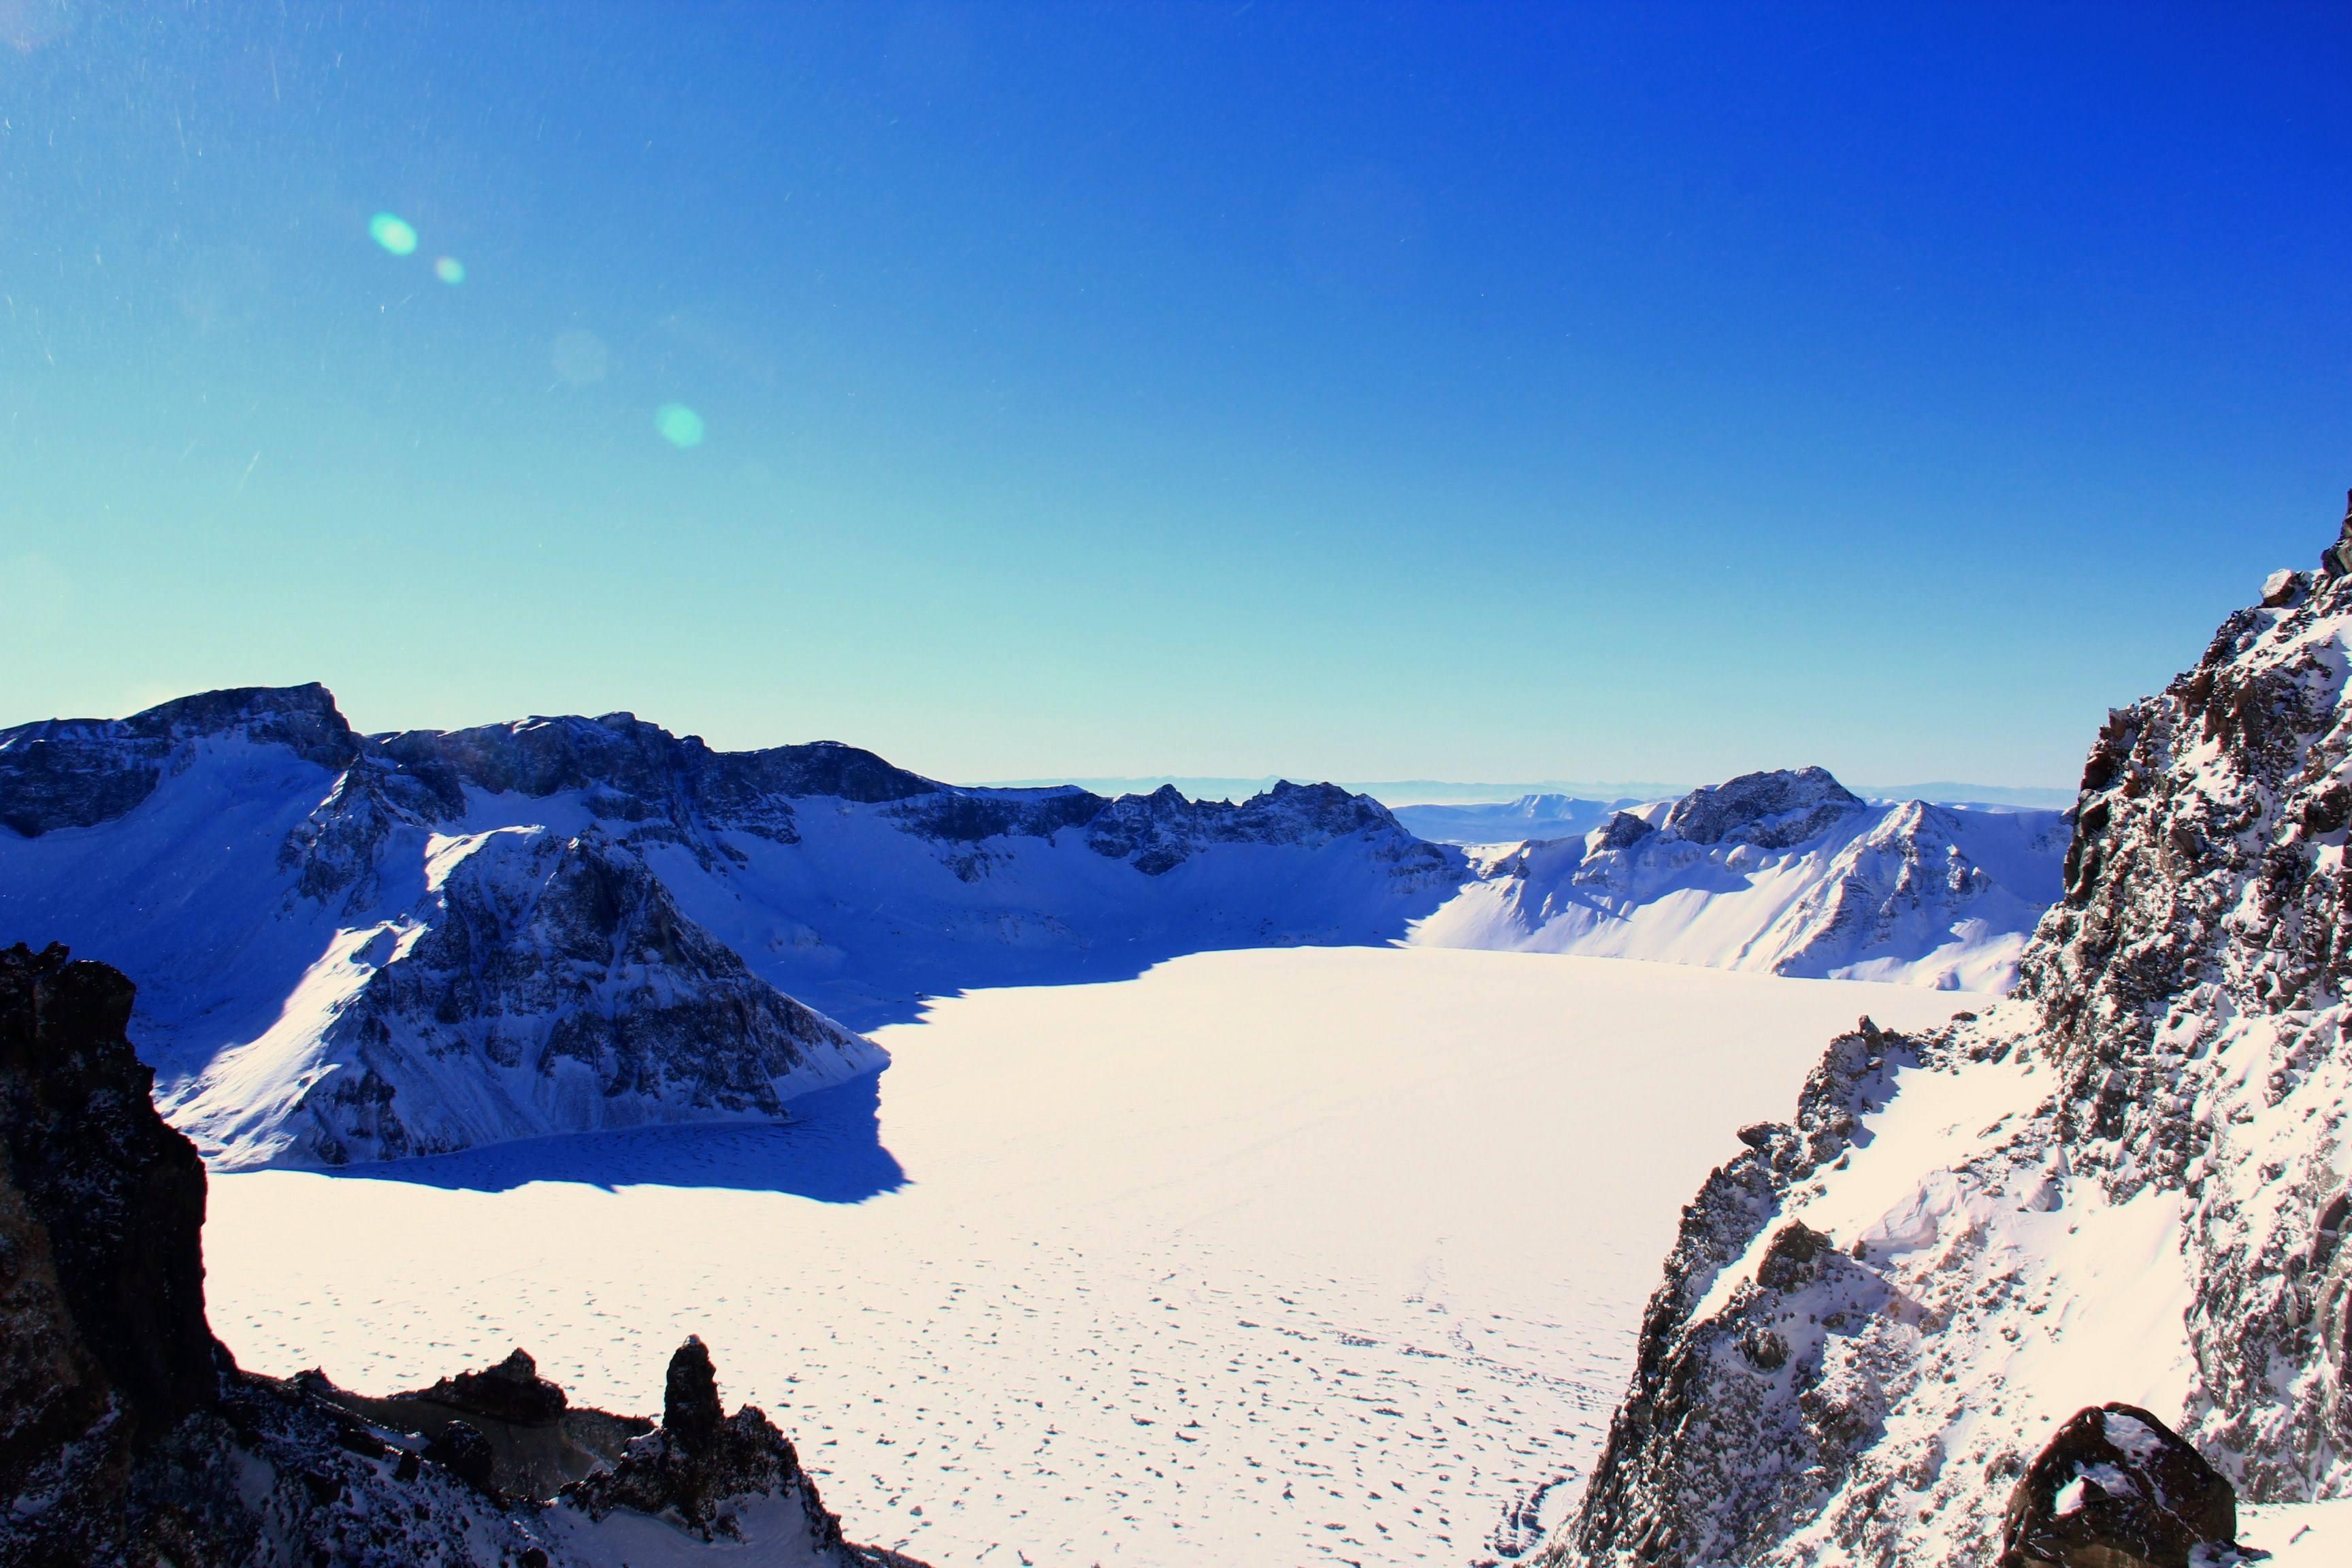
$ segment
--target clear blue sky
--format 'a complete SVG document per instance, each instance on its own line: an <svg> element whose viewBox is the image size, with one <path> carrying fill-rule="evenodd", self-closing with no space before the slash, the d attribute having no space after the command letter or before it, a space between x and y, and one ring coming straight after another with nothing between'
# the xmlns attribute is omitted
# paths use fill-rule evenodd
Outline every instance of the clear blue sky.
<svg viewBox="0 0 2352 1568"><path fill-rule="evenodd" d="M2274 565L2311 563L2352 481L2352 22L2331 7L1198 5L61 5L0 6L0 721L124 710L190 689L323 679L368 729L625 708L729 746L832 736L949 778L1154 773L1688 779L1819 761L1853 778L2070 784L2103 710L2162 684ZM703 439L675 447L656 425L664 405L692 409ZM378 212L414 229L405 257L370 237Z"/></svg>

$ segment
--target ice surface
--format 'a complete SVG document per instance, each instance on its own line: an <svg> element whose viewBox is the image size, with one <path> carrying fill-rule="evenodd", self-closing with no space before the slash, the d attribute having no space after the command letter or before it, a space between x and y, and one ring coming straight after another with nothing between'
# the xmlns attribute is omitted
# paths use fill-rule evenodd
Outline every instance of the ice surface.
<svg viewBox="0 0 2352 1568"><path fill-rule="evenodd" d="M2241 1507L2239 1537L2242 1545L2271 1552L2265 1568L2339 1568L2352 1561L2352 1498L2316 1503Z"/></svg>
<svg viewBox="0 0 2352 1568"><path fill-rule="evenodd" d="M1922 1027L1978 999L1963 994L1538 954L1361 948L1198 953L1119 983L984 991L933 1004L923 1021L880 1032L892 1055L866 1152L904 1176L851 1184L855 1203L821 1202L787 1151L794 1136L860 1139L854 1085L826 1092L849 1107L792 1129L675 1129L507 1145L390 1167L423 1181L278 1171L215 1176L207 1242L214 1325L247 1364L275 1373L315 1365L364 1391L412 1386L524 1345L578 1399L626 1410L648 1405L669 1350L689 1331L711 1343L727 1400L761 1404L793 1438L855 1535L943 1563L1480 1563L1525 1552L1571 1502L1624 1384L1638 1316L1685 1202L1745 1122L1784 1115L1828 1037L1865 1011L1891 1026Z"/></svg>

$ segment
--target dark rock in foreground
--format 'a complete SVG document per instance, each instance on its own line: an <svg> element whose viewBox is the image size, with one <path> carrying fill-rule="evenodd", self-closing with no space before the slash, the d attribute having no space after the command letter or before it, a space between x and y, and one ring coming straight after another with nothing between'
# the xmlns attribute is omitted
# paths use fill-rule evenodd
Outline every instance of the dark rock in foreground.
<svg viewBox="0 0 2352 1568"><path fill-rule="evenodd" d="M2200 1547L2233 1550L2236 1528L2235 1495L2231 1484L2180 1437L2146 1410L2114 1403L2081 1411L2063 1424L2018 1483L2008 1506L2000 1568L2188 1568Z"/></svg>
<svg viewBox="0 0 2352 1568"><path fill-rule="evenodd" d="M721 1419L709 1354L691 1339L673 1363L667 1425L573 1408L524 1353L411 1394L372 1400L337 1389L318 1373L282 1381L243 1373L210 1333L203 1309L201 1242L206 1178L193 1146L162 1122L149 1099L151 1078L125 1037L133 987L115 970L21 946L0 950L0 1563L16 1568L246 1568L249 1563L362 1568L556 1568L611 1555L599 1535L618 1512L675 1532L677 1552L723 1542L738 1562L903 1565L908 1560L845 1544L789 1442L752 1407Z"/></svg>

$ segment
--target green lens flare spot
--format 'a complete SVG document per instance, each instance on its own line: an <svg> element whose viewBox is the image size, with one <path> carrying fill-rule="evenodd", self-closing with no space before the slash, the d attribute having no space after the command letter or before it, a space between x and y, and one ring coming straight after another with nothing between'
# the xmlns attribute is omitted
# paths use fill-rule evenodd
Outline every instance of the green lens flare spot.
<svg viewBox="0 0 2352 1568"><path fill-rule="evenodd" d="M385 251L396 256L408 256L417 248L417 235L414 227L395 215L387 212L375 214L369 223L369 234Z"/></svg>
<svg viewBox="0 0 2352 1568"><path fill-rule="evenodd" d="M704 440L705 426L702 417L688 406L674 403L662 405L656 412L655 426L664 439L678 448L689 448L699 445Z"/></svg>
<svg viewBox="0 0 2352 1568"><path fill-rule="evenodd" d="M435 260L434 268L436 276L446 284L454 286L464 282L467 274L465 266L454 258L444 256Z"/></svg>

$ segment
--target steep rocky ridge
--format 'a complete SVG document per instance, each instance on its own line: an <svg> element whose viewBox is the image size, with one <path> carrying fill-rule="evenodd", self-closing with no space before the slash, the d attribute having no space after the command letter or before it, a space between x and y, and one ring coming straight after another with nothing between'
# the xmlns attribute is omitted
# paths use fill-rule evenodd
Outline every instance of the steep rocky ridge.
<svg viewBox="0 0 2352 1568"><path fill-rule="evenodd" d="M313 1373L285 1382L244 1373L213 1338L205 1320L200 1237L206 1176L194 1148L163 1123L148 1099L149 1076L125 1036L133 992L117 971L19 946L0 951L0 1560L25 1568L224 1568L415 1564L498 1568L690 1561L715 1546L732 1559L841 1568L893 1561L846 1544L788 1441L753 1407L723 1417L708 1354L697 1340L679 1351L663 1424L565 1409L561 1391L534 1377L526 1356L398 1401L363 1401ZM560 1497L528 1459L594 1452ZM563 1438L533 1453L522 1437L553 1424Z"/></svg>
<svg viewBox="0 0 2352 1568"><path fill-rule="evenodd" d="M2343 534L2316 574L2278 573L2167 690L2110 715L2086 764L2063 900L2038 926L2014 1000L1931 1036L1904 1040L1867 1028L1833 1045L1790 1124L1745 1130L1749 1152L1717 1173L1692 1205L1643 1327L1636 1374L1577 1515L1545 1550L1547 1563L1935 1563L1992 1560L2001 1550L2000 1510L2037 1450L2077 1410L2124 1402L2172 1425L2253 1504L2352 1497L2352 1249L2347 1249L2352 1067L2344 999L2352 954L2344 847L2351 809L2352 510Z"/></svg>

